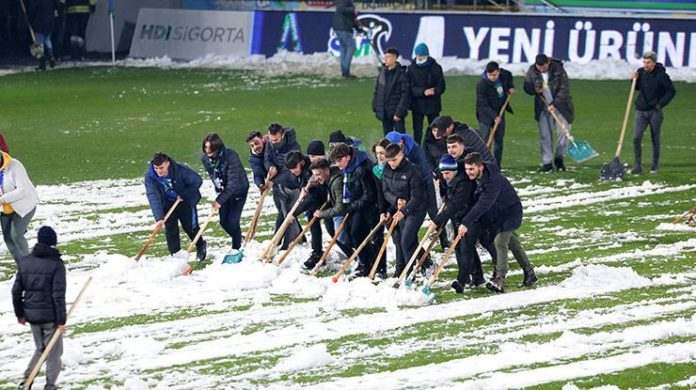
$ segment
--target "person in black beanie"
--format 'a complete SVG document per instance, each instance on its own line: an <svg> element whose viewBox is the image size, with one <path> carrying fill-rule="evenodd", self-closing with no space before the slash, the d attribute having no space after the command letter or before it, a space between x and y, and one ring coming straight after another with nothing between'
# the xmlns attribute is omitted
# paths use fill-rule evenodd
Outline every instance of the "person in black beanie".
<svg viewBox="0 0 696 390"><path fill-rule="evenodd" d="M306 153L311 162L318 161L316 160L326 159L326 153L324 143L320 140L311 140L307 147Z"/></svg>
<svg viewBox="0 0 696 390"><path fill-rule="evenodd" d="M56 330L64 330L66 319L66 305L65 301L66 281L66 270L59 251L55 248L57 241L56 231L47 226L42 226L38 232L38 242L33 249L32 253L21 259L18 264L18 270L12 290L12 297L14 310L18 323L24 325L28 322L31 328L36 348L24 374L24 381L28 378L34 366L45 349ZM61 334L46 361L46 384L44 389L55 389L58 376L62 365L61 358L63 351L63 338ZM23 380L20 386L25 385Z"/></svg>

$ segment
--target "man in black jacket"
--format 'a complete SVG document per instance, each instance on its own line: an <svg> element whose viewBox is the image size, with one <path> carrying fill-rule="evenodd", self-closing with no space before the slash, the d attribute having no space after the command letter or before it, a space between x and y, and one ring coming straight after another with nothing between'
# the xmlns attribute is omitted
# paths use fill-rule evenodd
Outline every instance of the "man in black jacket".
<svg viewBox="0 0 696 390"><path fill-rule="evenodd" d="M476 113L479 124L479 130L483 141L487 143L490 136L491 129L497 124L496 132L494 136L495 145L494 152L495 159L501 167L503 148L503 139L506 127L505 115L499 115L502 107L508 96L514 94L514 86L512 73L505 69L499 67L498 62L492 61L486 65L486 68L477 86ZM504 111L513 113L511 106L509 104Z"/></svg>
<svg viewBox="0 0 696 390"><path fill-rule="evenodd" d="M250 149L250 154L248 160L249 165L252 171L254 183L261 191L265 190L267 186L266 179L268 172L264 164L264 155L266 144L268 138L263 136L259 131L254 131L249 134L246 141Z"/></svg>
<svg viewBox="0 0 696 390"><path fill-rule="evenodd" d="M352 58L356 48L353 31L355 25L354 21L356 17L356 13L355 6L352 0L338 0L335 2L336 8L333 18L332 27L339 41L340 47L340 64L342 77L351 79L357 77L350 73L350 69Z"/></svg>
<svg viewBox="0 0 696 390"><path fill-rule="evenodd" d="M447 190L445 208L431 221L431 228L441 227L449 221L453 222L456 227L460 225L462 219L472 205L475 186L475 182L469 179L464 171L460 170L458 163L452 156L446 154L441 157L439 167L444 179L447 183ZM476 250L476 243L480 234L481 224L475 221L470 232L462 238L455 253L458 265L458 277L451 285L457 293L463 293L465 287L469 284L474 287L483 285L485 281L483 276L480 258Z"/></svg>
<svg viewBox="0 0 696 390"><path fill-rule="evenodd" d="M345 144L338 144L331 151L331 159L342 172L342 181L341 202L347 205L346 212L350 217L347 228L350 245L354 248L360 245L365 239L374 226L378 224L377 191L376 183L372 171L372 163L367 153ZM377 247L374 236L364 248L358 256L358 266L353 276L358 277L368 276L377 254Z"/></svg>
<svg viewBox="0 0 696 390"><path fill-rule="evenodd" d="M56 330L64 331L66 320L66 305L65 301L66 283L66 271L59 252L55 247L57 243L57 235L52 228L44 226L39 229L37 236L38 241L31 254L23 258L18 264L18 270L12 290L12 296L15 315L19 323L23 325L29 321L35 344L36 349L24 374L25 382L36 363L45 349ZM61 369L61 358L63 351L63 336L61 335L46 359L46 384L44 389L56 389L56 381ZM24 386L24 380L20 386Z"/></svg>
<svg viewBox="0 0 696 390"><path fill-rule="evenodd" d="M449 153L450 136L455 135L459 136L462 144L467 152L459 156L452 156L458 159L463 158L466 153L475 152L480 153L486 162L495 162L495 159L488 149L484 141L476 130L464 123L455 121L449 116L444 115L437 118L431 125L431 129L436 139L447 138L447 148Z"/></svg>
<svg viewBox="0 0 696 390"><path fill-rule="evenodd" d="M397 144L390 144L386 149L387 165L384 170L382 181L382 185L385 201L385 207L382 211L381 220L386 220L392 217L397 223L392 236L396 249L396 264L395 277L399 277L404 270L407 261L418 247L418 231L425 218L427 207L427 196L425 191L426 187L419 168L405 158L401 147Z"/></svg>
<svg viewBox="0 0 696 390"><path fill-rule="evenodd" d="M273 188L273 199L278 213L275 225L276 230L279 228L283 221L281 210L281 204L280 193L277 189L276 180L282 180L282 176L288 173L287 168L285 168L285 158L287 153L293 150L301 151L301 148L297 141L295 129L291 128L286 128L276 122L268 126L268 140L264 152L264 166L268 173L269 179Z"/></svg>
<svg viewBox="0 0 696 390"><path fill-rule="evenodd" d="M62 7L60 0L38 0L30 2L30 15L33 15L32 19L32 23L35 33L36 43L43 45L43 54L39 59L39 65L37 70L46 70L46 61L52 69L55 65L55 59L53 55L53 48L51 35L54 29L55 16Z"/></svg>
<svg viewBox="0 0 696 390"><path fill-rule="evenodd" d="M652 156L651 173L656 173L659 167L660 147L660 133L663 120L663 110L675 96L675 91L672 82L663 65L656 62L656 54L650 51L643 54L643 67L634 72L632 78L637 79L636 90L640 91L635 103L636 108L633 143L634 147L634 166L631 173L638 174L642 172L641 160L642 148L642 139L648 124L651 130L652 150Z"/></svg>
<svg viewBox="0 0 696 390"><path fill-rule="evenodd" d="M155 228L160 228L164 225L167 244L170 255L180 251L180 237L178 224L180 223L185 233L193 240L199 231L197 205L201 198L200 189L202 182L200 175L187 166L176 162L164 153L159 152L154 155L144 178L146 193L156 224ZM198 261L202 261L206 258L207 242L201 238L196 244ZM164 216L178 198L182 200L165 223Z"/></svg>
<svg viewBox="0 0 696 390"><path fill-rule="evenodd" d="M485 163L479 153L470 153L464 158L466 173L470 179L476 181L477 185L474 193L475 203L462 219L458 234L462 236L466 235L479 220L485 228L493 232L495 237L494 241L497 254L495 278L486 287L496 292L504 292L505 280L508 269L508 249L511 250L524 272L523 286L530 286L536 283L537 279L530 261L515 232L521 226L523 213L521 201L508 179L502 175L497 165L492 163Z"/></svg>
<svg viewBox="0 0 696 390"><path fill-rule="evenodd" d="M248 194L249 184L246 172L236 151L226 147L218 134L210 133L203 139L201 160L213 183L217 196L212 205L213 209L220 213L220 223L222 227L230 236L232 240L232 249L240 249L242 242L242 237L240 223L241 214Z"/></svg>
<svg viewBox="0 0 696 390"><path fill-rule="evenodd" d="M312 176L309 159L296 149L287 153L285 165L287 173L278 177L274 185L274 196L276 196L280 203L278 211L281 222L287 218L292 208L299 198L303 189L309 182ZM286 249L289 245L297 236L301 232L302 228L296 218L305 211L309 210L313 210L319 207L322 196L306 196L290 218L290 223L284 234L281 249ZM313 236L313 253L321 255L321 241L316 242ZM326 192L323 192L323 198L326 199ZM313 190L317 190L316 186Z"/></svg>
<svg viewBox="0 0 696 390"><path fill-rule="evenodd" d="M445 91L446 86L442 68L433 58L429 56L429 49L425 43L419 43L414 50L415 58L409 66L407 72L410 88L411 99L410 108L412 112L414 139L420 145L423 141L423 119L427 116L428 124L432 123L439 114L441 110L441 96Z"/></svg>
<svg viewBox="0 0 696 390"><path fill-rule="evenodd" d="M398 61L399 53L395 48L389 48L385 50L384 59L384 65L380 70L379 74L376 81L372 102L372 109L376 116L382 123L383 127L383 131L385 135L391 131L397 131L401 133L405 133L405 125L404 123L408 110L410 92L405 67L401 66Z"/></svg>
<svg viewBox="0 0 696 390"><path fill-rule="evenodd" d="M574 106L570 92L568 76L560 60L550 58L544 54L538 54L535 59L535 63L530 66L525 76L524 89L527 94L535 96L535 120L537 120L540 133L540 141L543 166L538 171L548 172L553 170L552 161L558 171L565 171L564 158L568 142L568 138L562 129L556 122L551 113L554 112L569 130L574 119ZM554 128L557 134L556 149L553 152L553 134Z"/></svg>

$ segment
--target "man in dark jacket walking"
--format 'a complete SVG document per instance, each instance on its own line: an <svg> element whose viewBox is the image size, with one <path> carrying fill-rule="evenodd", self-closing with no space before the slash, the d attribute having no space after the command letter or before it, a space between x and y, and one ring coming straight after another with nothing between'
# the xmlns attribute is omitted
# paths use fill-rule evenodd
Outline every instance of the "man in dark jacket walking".
<svg viewBox="0 0 696 390"><path fill-rule="evenodd" d="M381 220L386 220L392 217L398 223L392 235L396 250L396 268L394 276L399 277L405 268L407 259L411 257L418 247L418 232L425 218L427 208L425 188L425 184L419 169L405 157L399 144L391 144L386 149L387 164L383 174L382 185L385 201L385 207L382 211Z"/></svg>
<svg viewBox="0 0 696 390"><path fill-rule="evenodd" d="M634 166L631 173L638 174L642 172L641 160L643 135L649 124L651 130L652 156L651 173L656 173L659 168L660 146L660 133L663 120L663 110L675 96L675 91L672 82L663 65L657 62L655 53L650 51L643 54L643 67L634 72L632 77L637 80L636 89L640 92L635 102L636 109L633 141L634 147Z"/></svg>
<svg viewBox="0 0 696 390"><path fill-rule="evenodd" d="M165 153L159 152L154 155L152 160L149 164L144 180L148 201L158 228L164 226L168 249L170 254L178 253L181 249L178 223L180 223L185 233L193 240L199 230L197 211L197 205L201 198L200 189L203 180L197 173L187 166L176 162ZM205 240L201 239L196 243L198 261L205 260L207 244ZM182 199L168 220L164 222L164 217L167 212L174 204L177 199Z"/></svg>
<svg viewBox="0 0 696 390"><path fill-rule="evenodd" d="M12 290L12 297L15 314L19 323L23 325L29 322L35 343L36 349L24 374L24 380L20 386L22 388L31 371L46 348L55 331L59 329L63 332L66 321L66 305L65 301L66 283L66 272L60 253L55 247L57 243L57 236L54 230L46 225L39 229L37 236L38 241L31 254L23 258L18 264L18 270ZM61 335L46 359L46 384L44 389L56 389L56 382L61 370L61 358L63 351L63 336Z"/></svg>
<svg viewBox="0 0 696 390"><path fill-rule="evenodd" d="M504 292L505 280L508 269L508 249L511 250L524 272L523 286L530 286L536 283L537 279L530 261L515 232L521 226L523 211L520 199L508 179L500 173L500 170L496 164L484 162L480 154L476 153L470 153L464 158L466 173L470 179L476 181L477 185L474 193L475 203L462 219L458 234L465 236L478 220L495 235L494 241L497 254L496 263L495 278L486 286L494 292Z"/></svg>
<svg viewBox="0 0 696 390"><path fill-rule="evenodd" d="M420 145L423 141L423 119L427 116L428 124L432 123L439 114L441 110L441 96L445 91L446 86L442 68L433 58L429 56L429 49L425 43L419 43L414 50L415 58L407 70L411 97L410 104L410 108L412 112L414 139Z"/></svg>
<svg viewBox="0 0 696 390"><path fill-rule="evenodd" d="M530 66L525 76L524 89L527 94L535 96L535 120L537 120L540 133L540 143L543 166L538 171L543 172L553 171L553 164L558 171L565 171L564 158L568 142L568 138L561 127L557 124L551 113L554 111L570 132L571 124L574 120L574 105L570 93L568 76L560 60L550 58L544 54L538 54L535 59L535 63ZM557 136L556 148L553 152L553 132L555 128Z"/></svg>
<svg viewBox="0 0 696 390"><path fill-rule="evenodd" d="M401 133L405 133L405 117L407 116L410 92L406 68L400 65L398 61L399 53L395 48L389 48L385 50L384 59L384 65L380 70L379 74L376 81L372 102L372 109L376 116L382 122L383 128L384 135L391 131L397 131Z"/></svg>
<svg viewBox="0 0 696 390"><path fill-rule="evenodd" d="M355 5L352 0L338 0L335 2L336 8L333 18L332 27L339 41L340 49L340 63L342 78L357 78L350 73L350 69L352 58L356 48L353 32L356 15Z"/></svg>
<svg viewBox="0 0 696 390"><path fill-rule="evenodd" d="M227 148L219 135L215 133L210 133L203 139L201 160L213 183L217 196L212 205L213 209L219 213L221 226L230 236L232 240L232 249L240 249L242 242L242 237L240 223L241 214L248 194L249 184L246 172L235 149Z"/></svg>
<svg viewBox="0 0 696 390"><path fill-rule="evenodd" d="M267 187L266 180L268 172L264 164L264 154L268 138L263 136L259 131L254 131L249 134L246 141L250 149L250 154L248 160L249 165L252 171L254 183L262 192Z"/></svg>
<svg viewBox="0 0 696 390"><path fill-rule="evenodd" d="M36 0L31 2L30 12L33 16L32 25L35 33L36 43L43 45L43 56L39 58L39 65L37 70L46 70L46 63L48 62L51 68L55 67L55 59L53 55L53 47L51 37L54 27L55 18L62 5L59 0Z"/></svg>
<svg viewBox="0 0 696 390"><path fill-rule="evenodd" d="M360 245L365 239L373 227L378 224L377 191L376 182L372 173L372 163L367 153L345 144L338 144L331 150L331 159L342 172L342 187L341 202L347 205L345 212L351 215L347 227L350 245L354 248ZM368 275L378 252L374 236L358 256L358 266L354 274L355 277L363 277Z"/></svg>
<svg viewBox="0 0 696 390"><path fill-rule="evenodd" d="M491 129L497 124L494 140L495 144L494 153L495 159L501 167L503 148L503 139L506 127L505 115L499 115L502 107L507 98L514 93L514 86L512 73L505 69L499 67L498 62L492 61L486 65L486 68L477 86L476 113L479 124L479 130L483 141L487 143L490 136ZM507 105L505 111L513 113L511 106Z"/></svg>

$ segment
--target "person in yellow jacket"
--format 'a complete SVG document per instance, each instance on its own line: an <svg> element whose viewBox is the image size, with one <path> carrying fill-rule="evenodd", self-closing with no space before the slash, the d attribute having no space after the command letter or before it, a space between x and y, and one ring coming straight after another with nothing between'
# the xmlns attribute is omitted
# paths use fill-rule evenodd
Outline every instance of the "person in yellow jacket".
<svg viewBox="0 0 696 390"><path fill-rule="evenodd" d="M95 12L97 0L61 0L65 5L66 21L63 48L65 50L69 48L72 60L83 60L86 47L86 30L90 15Z"/></svg>
<svg viewBox="0 0 696 390"><path fill-rule="evenodd" d="M5 243L16 263L22 258L29 254L29 247L24 235L30 222L34 215L38 201L38 197L35 187L30 180L22 163L18 160L11 157L8 153L2 152L0 159L0 225Z"/></svg>

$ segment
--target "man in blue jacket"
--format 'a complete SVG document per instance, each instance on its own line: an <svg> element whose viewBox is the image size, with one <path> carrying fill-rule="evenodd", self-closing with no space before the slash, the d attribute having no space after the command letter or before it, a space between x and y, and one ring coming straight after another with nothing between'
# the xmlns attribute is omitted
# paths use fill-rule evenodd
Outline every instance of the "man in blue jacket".
<svg viewBox="0 0 696 390"><path fill-rule="evenodd" d="M192 240L199 231L197 212L197 205L201 198L200 189L202 182L201 176L187 166L176 162L165 153L159 152L154 155L144 178L146 193L157 227L164 225L168 249L171 255L181 250L178 222L186 233ZM196 244L198 261L202 261L206 258L207 243L204 239L200 239ZM177 199L182 199L168 220L164 222L164 217L167 212L174 204Z"/></svg>
<svg viewBox="0 0 696 390"><path fill-rule="evenodd" d="M249 134L246 141L250 149L250 154L248 160L249 165L252 171L254 183L262 192L267 186L266 179L268 172L264 164L264 156L266 145L268 138L263 136L259 131L254 131Z"/></svg>
<svg viewBox="0 0 696 390"><path fill-rule="evenodd" d="M213 183L217 196L212 205L213 209L219 212L221 226L230 236L232 240L232 249L240 249L242 242L242 237L240 225L241 214L248 194L249 184L246 172L236 151L225 146L223 141L217 133L210 133L203 139L201 160Z"/></svg>
<svg viewBox="0 0 696 390"><path fill-rule="evenodd" d="M32 253L21 259L18 264L18 270L12 290L12 296L14 311L19 323L23 325L29 322L35 343L36 349L24 374L24 381L20 384L20 388L24 388L24 384L34 366L45 349L56 330L64 331L66 320L66 305L65 301L66 283L66 274L65 267L59 252L55 247L57 243L57 236L54 230L46 225L39 229L37 236L38 242L33 249ZM61 369L61 358L63 351L63 338L61 334L48 356L46 362L46 384L44 389L56 389L56 381Z"/></svg>
<svg viewBox="0 0 696 390"><path fill-rule="evenodd" d="M299 151L302 149L297 141L295 128L286 128L276 122L268 126L268 140L264 152L264 166L268 173L269 179L273 188L273 199L278 213L275 226L276 232L283 222L282 205L282 198L277 184L279 180L283 182L283 176L290 173L285 164L287 153L294 150Z"/></svg>
<svg viewBox="0 0 696 390"><path fill-rule="evenodd" d="M474 194L475 203L462 219L458 234L464 236L478 220L484 227L492 231L495 237L494 242L497 254L495 277L486 287L496 292L504 292L505 280L508 269L508 249L510 249L523 270L524 274L523 286L530 286L536 283L537 279L530 261L515 232L521 226L523 213L522 204L515 190L507 178L501 174L497 164L485 162L480 154L474 152L467 155L464 159L466 173L471 180L475 180L477 185Z"/></svg>

